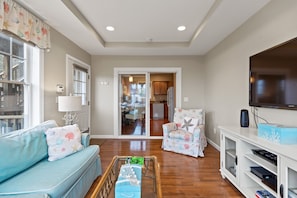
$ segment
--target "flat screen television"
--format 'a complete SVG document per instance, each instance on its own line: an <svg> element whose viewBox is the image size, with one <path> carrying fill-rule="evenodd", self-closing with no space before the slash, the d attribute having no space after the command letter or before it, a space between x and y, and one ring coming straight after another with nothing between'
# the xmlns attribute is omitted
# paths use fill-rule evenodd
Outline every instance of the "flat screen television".
<svg viewBox="0 0 297 198"><path fill-rule="evenodd" d="M281 44L254 55L250 57L249 87L249 105L251 106L262 107L297 110L297 38L293 39Z"/></svg>

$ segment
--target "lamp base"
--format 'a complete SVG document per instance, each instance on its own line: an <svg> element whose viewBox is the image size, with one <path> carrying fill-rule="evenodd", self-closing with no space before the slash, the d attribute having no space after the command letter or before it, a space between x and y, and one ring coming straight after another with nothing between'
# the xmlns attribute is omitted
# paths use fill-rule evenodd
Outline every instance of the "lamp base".
<svg viewBox="0 0 297 198"><path fill-rule="evenodd" d="M79 120L77 115L76 113L66 112L66 113L62 119L65 121L65 126L68 125L70 125L77 124Z"/></svg>

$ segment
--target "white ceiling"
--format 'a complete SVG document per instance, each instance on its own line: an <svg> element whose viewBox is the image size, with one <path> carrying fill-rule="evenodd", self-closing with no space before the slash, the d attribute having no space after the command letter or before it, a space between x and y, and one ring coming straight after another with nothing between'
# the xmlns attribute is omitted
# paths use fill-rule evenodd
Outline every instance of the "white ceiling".
<svg viewBox="0 0 297 198"><path fill-rule="evenodd" d="M48 24L62 34L92 55L203 55L213 48L264 6L271 0L18 0L16 1L44 20ZM181 25L186 25L186 30L182 32L177 31L177 27ZM116 31L110 32L105 29L109 25L114 26Z"/></svg>

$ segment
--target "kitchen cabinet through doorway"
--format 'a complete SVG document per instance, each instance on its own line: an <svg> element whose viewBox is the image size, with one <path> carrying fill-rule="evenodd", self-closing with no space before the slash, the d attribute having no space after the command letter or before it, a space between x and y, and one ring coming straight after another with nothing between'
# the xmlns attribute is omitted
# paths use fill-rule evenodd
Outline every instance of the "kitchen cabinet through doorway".
<svg viewBox="0 0 297 198"><path fill-rule="evenodd" d="M166 81L154 81L153 84L154 91L154 95L166 95L167 93L168 86L168 82Z"/></svg>

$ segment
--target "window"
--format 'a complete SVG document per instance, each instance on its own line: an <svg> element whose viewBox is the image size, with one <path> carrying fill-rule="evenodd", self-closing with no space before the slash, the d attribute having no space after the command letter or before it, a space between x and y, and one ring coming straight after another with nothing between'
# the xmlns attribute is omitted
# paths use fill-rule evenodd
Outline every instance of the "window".
<svg viewBox="0 0 297 198"><path fill-rule="evenodd" d="M81 96L82 98L82 105L87 105L87 85L88 75L87 70L74 64L73 71L73 95L77 96Z"/></svg>
<svg viewBox="0 0 297 198"><path fill-rule="evenodd" d="M146 90L146 86L145 83L141 82L137 82L139 83L134 83L130 84L130 90L131 102L132 104L137 103L143 103L141 104L145 103Z"/></svg>
<svg viewBox="0 0 297 198"><path fill-rule="evenodd" d="M27 44L22 41L9 36L3 33L0 33L0 135L10 132L14 130L22 129L29 126L32 122L30 112L34 111L30 102L37 101L32 96L33 93L31 89L33 86L39 86L40 83L32 82L33 76L38 78L35 73L32 73L33 69L39 71L34 65L33 63L40 59L40 53L36 53L36 48Z"/></svg>

